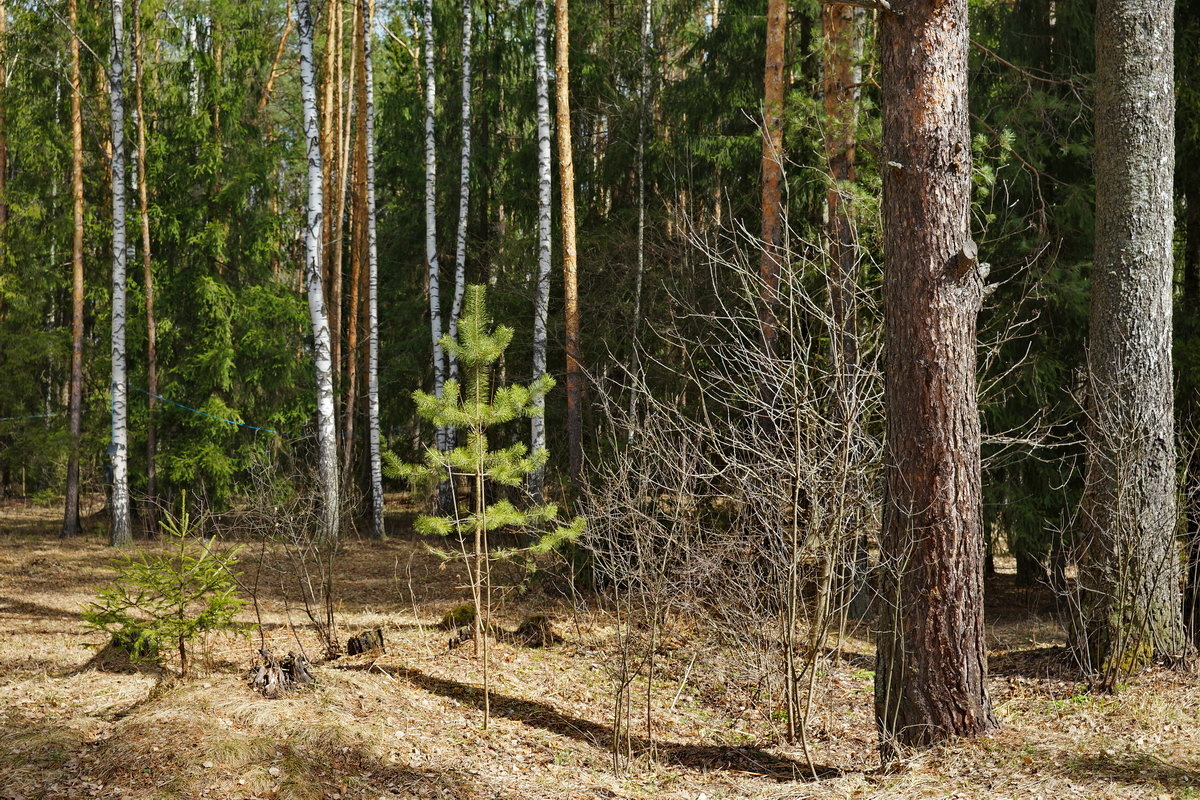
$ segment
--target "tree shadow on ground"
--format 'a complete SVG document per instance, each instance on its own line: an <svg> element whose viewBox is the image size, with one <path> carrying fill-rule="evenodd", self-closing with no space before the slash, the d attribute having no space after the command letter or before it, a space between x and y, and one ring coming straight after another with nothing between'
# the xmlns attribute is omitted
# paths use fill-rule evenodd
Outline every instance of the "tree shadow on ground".
<svg viewBox="0 0 1200 800"><path fill-rule="evenodd" d="M1114 783L1142 789L1157 787L1173 796L1193 796L1200 787L1200 764L1177 765L1167 762L1147 753L1133 752L1114 753L1110 755L1103 752L1066 758L1059 752L1042 752L1043 759L1053 770L1076 780L1086 779L1106 785Z"/></svg>
<svg viewBox="0 0 1200 800"><path fill-rule="evenodd" d="M1077 660L1068 647L1058 645L1020 650L1011 650L989 656L988 669L990 677L1019 677L1076 682L1083 680L1083 673Z"/></svg>
<svg viewBox="0 0 1200 800"><path fill-rule="evenodd" d="M264 731L231 733L220 743L223 749L216 751L203 730L175 724L176 718L139 720L137 725L114 727L112 736L94 741L82 727L10 711L0 722L0 799L39 797L84 797L99 792L103 784L124 786L127 796L144 797L163 795L197 797L215 790L222 797L277 796L321 797L366 798L391 797L475 800L486 794L472 777L459 771L416 767L389 761L365 743L352 742L335 747L303 730L262 735ZM148 698L141 699L116 717L127 718L146 706Z"/></svg>
<svg viewBox="0 0 1200 800"><path fill-rule="evenodd" d="M81 617L80 610L66 610L42 604L6 597L0 597L0 617L7 616L30 619L62 619L74 621L79 621ZM58 630L41 632L59 633Z"/></svg>
<svg viewBox="0 0 1200 800"><path fill-rule="evenodd" d="M701 770L726 770L783 782L811 779L815 771L817 780L836 777L843 773L837 768L819 765L812 769L805 763L768 752L759 747L685 744L666 741L652 741L640 736L630 736L629 740L635 756L647 756L661 763ZM490 696L491 715L516 721L583 742L605 751L612 749L613 727L561 713L548 704L493 692ZM430 675L412 668L380 670L393 677L402 678L420 689L469 704L482 711L485 704L482 688ZM348 665L344 669L367 670L375 665Z"/></svg>

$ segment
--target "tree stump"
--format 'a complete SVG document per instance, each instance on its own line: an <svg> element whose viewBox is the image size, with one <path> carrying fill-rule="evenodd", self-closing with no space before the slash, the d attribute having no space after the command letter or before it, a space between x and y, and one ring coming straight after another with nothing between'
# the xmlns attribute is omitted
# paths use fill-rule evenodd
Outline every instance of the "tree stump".
<svg viewBox="0 0 1200 800"><path fill-rule="evenodd" d="M347 655L353 656L373 651L385 651L382 629L374 629L357 634L349 639L347 645Z"/></svg>
<svg viewBox="0 0 1200 800"><path fill-rule="evenodd" d="M316 683L309 670L310 664L304 656L289 652L284 658L277 658L269 650L259 649L263 662L260 666L251 670L250 681L251 687L268 698L273 699L302 685Z"/></svg>

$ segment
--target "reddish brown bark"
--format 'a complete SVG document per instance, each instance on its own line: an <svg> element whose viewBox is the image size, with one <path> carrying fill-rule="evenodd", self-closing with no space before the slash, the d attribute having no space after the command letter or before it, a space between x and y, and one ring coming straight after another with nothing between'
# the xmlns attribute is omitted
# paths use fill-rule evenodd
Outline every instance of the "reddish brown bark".
<svg viewBox="0 0 1200 800"><path fill-rule="evenodd" d="M968 227L971 172L967 104L967 0L909 0L893 3L896 13L881 13L879 30L883 110L886 375L887 443L886 499L880 545L885 606L881 611L876 676L876 713L883 756L893 757L898 747L929 745L955 737L978 735L996 726L988 698L983 606L984 541L981 522L980 431L976 394L976 319L983 291Z"/></svg>
<svg viewBox="0 0 1200 800"><path fill-rule="evenodd" d="M768 0L766 28L761 171L762 256L760 266L762 299L759 316L765 341L770 348L776 336L778 293L782 255L783 118L785 91L785 54L787 19L787 0Z"/></svg>
<svg viewBox="0 0 1200 800"><path fill-rule="evenodd" d="M73 233L72 244L72 344L69 389L68 423L70 442L63 527L61 534L64 538L79 534L79 504L80 496L79 459L82 405L84 318L84 274L83 249L84 245L82 135L80 42L75 32L78 28L78 11L77 0L68 0L68 17L70 29L72 158Z"/></svg>
<svg viewBox="0 0 1200 800"><path fill-rule="evenodd" d="M285 13L287 18L270 70L257 106L258 115L262 116L273 90L276 81L281 73L279 66L286 49L294 23L289 3L289 6Z"/></svg>
<svg viewBox="0 0 1200 800"><path fill-rule="evenodd" d="M564 287L564 305L566 348L566 386L567 396L569 467L572 483L578 487L582 472L582 406L583 384L581 335L581 323L578 300L577 262L574 179L569 93L569 15L568 0L555 0L555 69L556 121L560 177L560 190Z"/></svg>
<svg viewBox="0 0 1200 800"><path fill-rule="evenodd" d="M835 375L840 378L847 375L856 360L856 329L852 311L856 257L855 236L849 206L853 199L849 185L855 180L856 143L860 73L858 62L862 55L861 8L843 5L823 5L822 22L824 36L822 89L825 115L824 143L830 183L827 193L827 232L829 243L828 277L832 315L831 348Z"/></svg>
<svg viewBox="0 0 1200 800"><path fill-rule="evenodd" d="M358 376L360 321L360 299L367 256L367 222L366 194L367 160L365 43L359 17L359 3L354 4L354 56L352 60L356 111L353 152L353 180L351 188L351 270L347 330L346 389L343 413L343 474L345 482L353 481L353 464L355 419L358 400Z"/></svg>

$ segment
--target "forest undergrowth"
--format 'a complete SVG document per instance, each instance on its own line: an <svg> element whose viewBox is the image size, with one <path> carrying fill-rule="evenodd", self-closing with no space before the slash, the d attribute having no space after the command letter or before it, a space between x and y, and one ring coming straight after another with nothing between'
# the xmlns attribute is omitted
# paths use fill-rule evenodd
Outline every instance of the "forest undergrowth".
<svg viewBox="0 0 1200 800"><path fill-rule="evenodd" d="M79 611L111 577L111 554L100 535L59 541L53 512L9 503L0 516L0 798L514 798L963 798L1200 798L1200 680L1189 670L1157 668L1138 677L1118 696L1087 693L1069 657L1048 590L1018 588L1004 558L988 584L989 686L1002 729L989 737L933 748L879 770L872 700L874 653L867 624L850 629L820 662L808 737L816 777L798 745L784 743L778 700L752 687L756 667L680 618L669 619L659 636L654 684L636 681L630 740L635 759L620 775L612 770L614 616L591 595L560 580L533 583L523 594L507 593L494 614L500 630L513 631L528 614L546 614L564 642L543 648L526 647L500 634L493 648L491 726L482 731L481 674L470 646L450 647L451 634L437 625L446 612L469 600L468 581L457 564L442 561L408 530L411 514L391 509L387 542L347 540L339 555L337 610L343 638L363 630L383 629L387 651L320 662L321 645L306 623L299 595L261 565L287 557L273 548L247 547L242 556L243 582L257 581L264 636L210 635L187 682L165 670L133 669L93 647L101 637L85 628ZM263 644L277 653L303 649L314 662L318 685L271 701L251 691L245 679ZM256 621L249 605L241 619Z"/></svg>

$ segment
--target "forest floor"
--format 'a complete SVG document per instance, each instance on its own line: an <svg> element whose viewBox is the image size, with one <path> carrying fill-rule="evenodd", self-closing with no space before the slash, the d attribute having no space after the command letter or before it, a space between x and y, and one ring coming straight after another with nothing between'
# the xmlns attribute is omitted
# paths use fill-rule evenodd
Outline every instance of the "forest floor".
<svg viewBox="0 0 1200 800"><path fill-rule="evenodd" d="M1010 573L989 582L990 691L1001 728L992 735L915 754L886 770L879 769L872 718L872 648L866 628L845 635L839 657L822 665L808 737L816 779L801 748L783 743L777 715L737 697L720 678L721 660L736 657L691 644L685 628L665 633L649 702L654 711L649 739L640 709L630 739L636 759L619 775L611 767L615 618L593 600L539 589L503 600L496 620L511 631L526 613L548 614L564 642L537 650L501 640L492 643L491 723L483 731L480 663L468 643L453 649L437 623L445 612L469 598L462 575L405 532L406 516L395 514L396 535L385 542L349 541L341 549L337 609L343 635L382 627L387 653L316 664L317 687L271 701L251 691L245 677L257 658L260 637L211 637L192 677L179 681L168 671L120 671L95 659L99 635L84 628L78 612L112 576L110 549L95 535L60 542L54 512L9 503L0 514L0 798L471 798L646 798L961 798L965 800L1000 798L1200 798L1200 679L1188 671L1157 669L1140 676L1119 696L1088 695L1069 661L1048 594L1015 588ZM320 648L309 631L292 633L304 611L278 578L286 569L286 554L252 546L242 556L243 578L257 576L267 646L279 652L302 646L314 659ZM645 685L634 705L645 708Z"/></svg>

